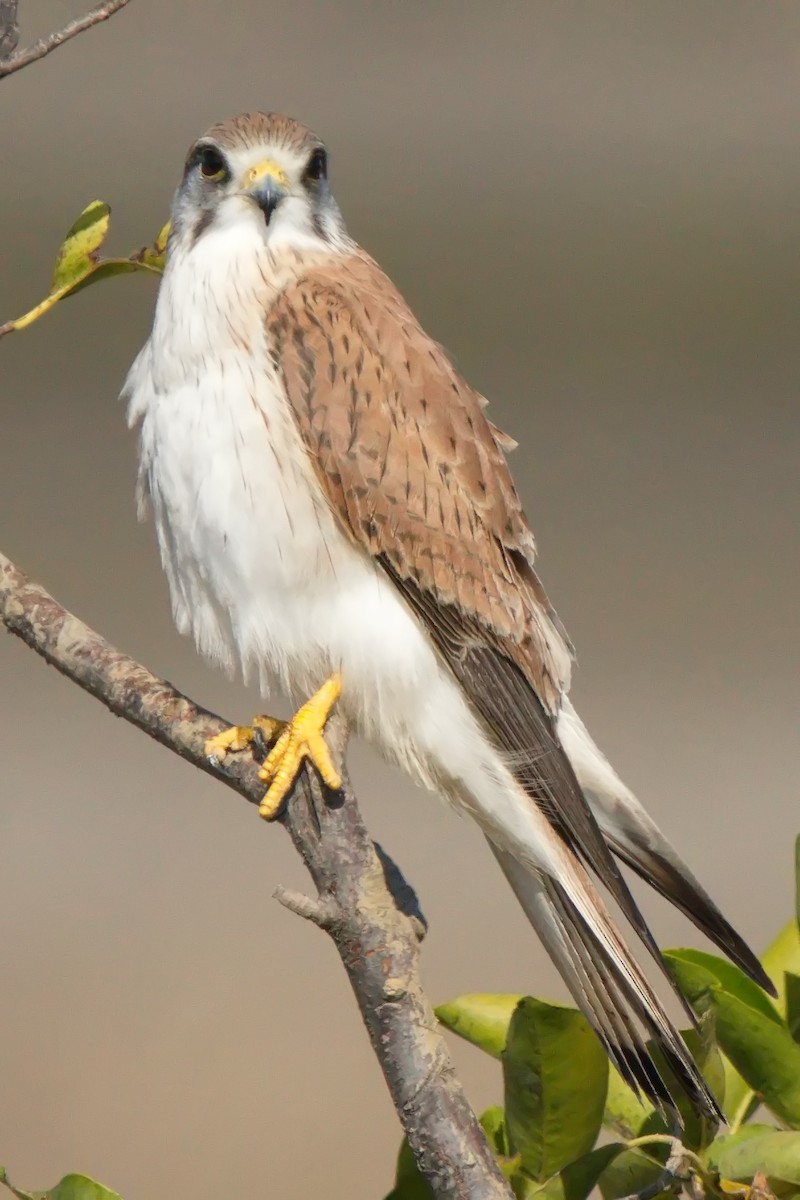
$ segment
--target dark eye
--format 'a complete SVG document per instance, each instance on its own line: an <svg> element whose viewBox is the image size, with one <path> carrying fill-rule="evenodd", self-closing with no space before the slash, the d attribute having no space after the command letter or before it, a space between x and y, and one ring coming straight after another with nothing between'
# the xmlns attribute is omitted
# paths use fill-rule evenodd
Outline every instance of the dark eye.
<svg viewBox="0 0 800 1200"><path fill-rule="evenodd" d="M220 182L228 177L228 168L225 160L218 150L212 147L203 147L198 154L198 163L201 176L208 182Z"/></svg>
<svg viewBox="0 0 800 1200"><path fill-rule="evenodd" d="M319 148L314 151L309 160L305 173L305 179L312 181L319 181L327 178L327 153L323 148Z"/></svg>

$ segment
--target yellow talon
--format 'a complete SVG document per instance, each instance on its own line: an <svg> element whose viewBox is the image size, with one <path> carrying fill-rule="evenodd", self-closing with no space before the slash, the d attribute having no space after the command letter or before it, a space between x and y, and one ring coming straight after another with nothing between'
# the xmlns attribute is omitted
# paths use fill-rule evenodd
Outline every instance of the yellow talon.
<svg viewBox="0 0 800 1200"><path fill-rule="evenodd" d="M250 748L255 740L258 732L266 746L271 746L284 728L286 723L276 718L262 715L254 716L251 726L233 726L210 738L205 742L204 753L207 758L221 762L228 753L240 752Z"/></svg>
<svg viewBox="0 0 800 1200"><path fill-rule="evenodd" d="M327 787L333 790L341 789L342 781L333 764L323 733L325 724L336 701L341 693L341 678L335 674L301 707L290 721L285 724L259 772L259 777L269 785L260 805L259 814L267 820L276 816L307 758L312 762Z"/></svg>
<svg viewBox="0 0 800 1200"><path fill-rule="evenodd" d="M204 753L207 758L219 761L223 760L229 752L237 752L247 749L252 742L254 731L253 726L233 726L206 740L204 748Z"/></svg>

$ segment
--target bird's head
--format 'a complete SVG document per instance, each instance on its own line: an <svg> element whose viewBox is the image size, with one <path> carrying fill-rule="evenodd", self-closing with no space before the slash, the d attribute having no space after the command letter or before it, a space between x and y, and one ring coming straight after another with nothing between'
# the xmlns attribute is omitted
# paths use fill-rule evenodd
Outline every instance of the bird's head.
<svg viewBox="0 0 800 1200"><path fill-rule="evenodd" d="M324 144L310 129L293 119L275 114L246 113L213 126L191 147L173 206L173 237L192 247L209 231L245 221L255 226L269 245L287 244L300 248L325 244L335 248L347 241L344 225L328 184L328 158Z"/></svg>

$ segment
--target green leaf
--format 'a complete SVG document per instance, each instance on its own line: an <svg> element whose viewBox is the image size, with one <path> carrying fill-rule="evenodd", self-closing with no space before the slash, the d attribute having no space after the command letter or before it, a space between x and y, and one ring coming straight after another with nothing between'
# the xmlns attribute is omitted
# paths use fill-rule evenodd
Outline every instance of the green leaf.
<svg viewBox="0 0 800 1200"><path fill-rule="evenodd" d="M597 1184L602 1174L608 1167L626 1148L620 1143L609 1143L582 1156L564 1168L559 1177L561 1186L560 1194L564 1200L585 1200Z"/></svg>
<svg viewBox="0 0 800 1200"><path fill-rule="evenodd" d="M734 964L716 955L691 948L679 948L663 953L669 968L683 992L693 1005L711 984L718 984L728 993L780 1025L780 1015L767 994Z"/></svg>
<svg viewBox="0 0 800 1200"><path fill-rule="evenodd" d="M597 1038L585 1018L575 1009L527 997L521 1000L512 1017L503 1058L505 1097L506 1134L511 1151L519 1154L526 1174L542 1183L593 1147L602 1122L608 1080L608 1060Z"/></svg>
<svg viewBox="0 0 800 1200"><path fill-rule="evenodd" d="M734 965L716 955L690 949L666 951L664 956L670 970L691 1003L701 1012L712 987L726 986L734 995L738 994L744 1002L755 1006L765 1016L780 1023L780 1017L770 999ZM723 1109L727 1119L733 1128L738 1128L750 1115L757 1102L751 1087L742 1077L728 1057L723 1059L724 1087L721 1092L724 1096Z"/></svg>
<svg viewBox="0 0 800 1200"><path fill-rule="evenodd" d="M466 994L436 1008L435 1013L440 1022L447 1028L496 1058L500 1058L505 1047L511 1017L522 997L518 995L473 993Z"/></svg>
<svg viewBox="0 0 800 1200"><path fill-rule="evenodd" d="M787 972L800 975L800 931L796 920L791 920L776 937L761 957L762 964L775 985L778 992L776 1007L781 1014L785 1014L785 985L784 976Z"/></svg>
<svg viewBox="0 0 800 1200"><path fill-rule="evenodd" d="M609 1065L608 1088L603 1121L605 1125L624 1138L629 1140L639 1135L645 1126L655 1115L655 1108L645 1099L640 1100L620 1075L614 1066Z"/></svg>
<svg viewBox="0 0 800 1200"><path fill-rule="evenodd" d="M726 1079L724 1063L716 1039L715 1016L712 1010L700 1016L697 1029L681 1031L681 1035L713 1094L722 1107L724 1100ZM719 1125L718 1121L706 1116L700 1116L688 1102L684 1103L679 1095L678 1102L684 1121L683 1145L692 1150L700 1150L706 1147L716 1136Z"/></svg>
<svg viewBox="0 0 800 1200"><path fill-rule="evenodd" d="M735 1133L718 1138L710 1148L706 1156L707 1165L723 1178L749 1183L757 1172L764 1172L771 1187L790 1184L800 1186L800 1131L778 1131L762 1126L748 1126Z"/></svg>
<svg viewBox="0 0 800 1200"><path fill-rule="evenodd" d="M534 1196L542 1200L586 1200L596 1185L602 1173L608 1166L626 1148L620 1143L612 1143L591 1151L572 1162L556 1175L543 1184L537 1183L520 1170L511 1176L512 1189L518 1200L528 1200Z"/></svg>
<svg viewBox="0 0 800 1200"><path fill-rule="evenodd" d="M798 835L795 841L795 921L796 925L800 930L800 835Z"/></svg>
<svg viewBox="0 0 800 1200"><path fill-rule="evenodd" d="M785 983L786 1017L787 1025L794 1040L800 1043L800 976L786 971L784 978Z"/></svg>
<svg viewBox="0 0 800 1200"><path fill-rule="evenodd" d="M602 1173L598 1181L600 1191L605 1200L612 1200L633 1195L649 1187L658 1180L664 1169L664 1164L652 1154L639 1149L632 1149L618 1154ZM654 1150L666 1159L666 1148L664 1151Z"/></svg>
<svg viewBox="0 0 800 1200"><path fill-rule="evenodd" d="M110 223L110 207L103 201L93 201L83 210L66 235L57 255L50 290L51 294L71 287L90 271L98 259L98 252L106 238Z"/></svg>
<svg viewBox="0 0 800 1200"><path fill-rule="evenodd" d="M480 1122L492 1150L498 1156L508 1157L511 1153L509 1149L505 1131L505 1116L504 1111L499 1105L488 1109L481 1115Z"/></svg>
<svg viewBox="0 0 800 1200"><path fill-rule="evenodd" d="M762 964L775 985L778 993L774 1006L781 1015L787 1015L787 974L800 974L800 936L797 923L793 920L782 929L761 957ZM732 1129L737 1129L747 1120L758 1103L758 1097L730 1063L726 1062L725 1112Z"/></svg>
<svg viewBox="0 0 800 1200"><path fill-rule="evenodd" d="M95 1181L84 1176L72 1174L65 1177L52 1191L47 1193L47 1200L121 1200L118 1194L104 1187Z"/></svg>
<svg viewBox="0 0 800 1200"><path fill-rule="evenodd" d="M384 1200L435 1200L432 1190L418 1169L411 1149L405 1137L399 1150L396 1171L395 1186Z"/></svg>
<svg viewBox="0 0 800 1200"><path fill-rule="evenodd" d="M520 1164L519 1156L513 1155L508 1142L505 1127L505 1117L504 1110L498 1106L486 1110L479 1119L490 1146L496 1158L501 1171L508 1180L518 1171Z"/></svg>
<svg viewBox="0 0 800 1200"><path fill-rule="evenodd" d="M714 1013L718 1040L727 1057L752 1090L780 1117L791 1126L800 1125L800 1045L793 1040L788 1028L771 1005L767 1016L762 1002L756 1007L750 1005L741 996L752 996L752 991L738 986L738 995L724 988L711 972L674 954L667 956L670 969L699 1012L710 1008Z"/></svg>
<svg viewBox="0 0 800 1200"><path fill-rule="evenodd" d="M88 1177L78 1174L68 1174L53 1188L47 1191L26 1192L11 1185L4 1168L0 1168L0 1182L4 1183L19 1200L121 1200L119 1195Z"/></svg>

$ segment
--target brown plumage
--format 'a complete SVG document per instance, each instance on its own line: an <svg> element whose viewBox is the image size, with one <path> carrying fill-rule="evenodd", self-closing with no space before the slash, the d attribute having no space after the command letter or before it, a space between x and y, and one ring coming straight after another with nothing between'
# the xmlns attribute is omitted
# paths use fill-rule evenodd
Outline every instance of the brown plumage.
<svg viewBox="0 0 800 1200"><path fill-rule="evenodd" d="M376 557L381 557L400 581L409 580L441 605L453 607L522 668L549 712L554 713L569 674L570 647L533 569L535 545L501 447L504 437L484 415L485 401L459 375L440 346L426 335L389 279L364 252L314 267L278 297L268 317L269 345L326 495L355 540Z"/></svg>

